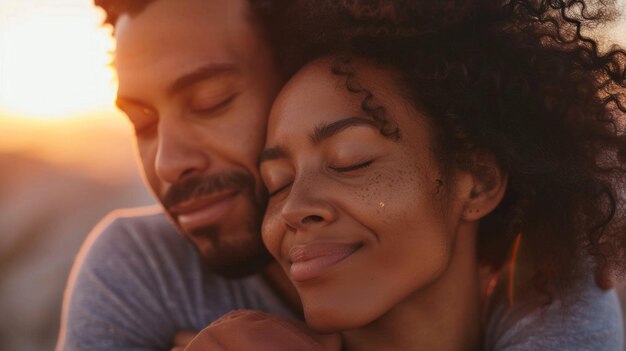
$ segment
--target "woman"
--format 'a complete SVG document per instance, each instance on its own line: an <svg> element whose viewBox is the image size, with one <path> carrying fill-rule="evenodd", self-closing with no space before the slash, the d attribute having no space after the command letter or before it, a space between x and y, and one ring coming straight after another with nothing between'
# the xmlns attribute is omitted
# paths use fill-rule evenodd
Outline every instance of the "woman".
<svg viewBox="0 0 626 351"><path fill-rule="evenodd" d="M626 180L626 143L623 99L625 54L619 49L600 55L595 42L579 34L582 24L602 20L606 8L579 1L318 1L296 2L289 14L300 30L291 32L300 42L285 54L288 62L309 62L285 85L273 107L268 128L267 147L261 157L261 173L270 197L263 227L264 243L289 276L300 294L307 326L319 333L340 332L341 340L329 340L327 349L340 347L346 350L451 350L504 349L521 336L532 339L532 327L513 336L506 333L537 321L552 329L564 315L572 319L572 329L527 342L515 350L544 348L618 350L622 342L619 314L610 314L613 299L598 292L589 279L596 272L598 285L605 284L607 271L623 267L626 232L624 197L619 195Z"/></svg>

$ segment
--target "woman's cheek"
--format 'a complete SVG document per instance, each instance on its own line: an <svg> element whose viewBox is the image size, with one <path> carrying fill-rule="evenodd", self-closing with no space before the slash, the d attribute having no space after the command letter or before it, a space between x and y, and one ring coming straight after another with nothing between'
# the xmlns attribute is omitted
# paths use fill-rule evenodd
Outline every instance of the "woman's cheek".
<svg viewBox="0 0 626 351"><path fill-rule="evenodd" d="M388 167L385 171L377 172L370 177L367 181L368 185L354 192L354 196L360 205L360 211L378 225L387 225L411 216L410 209L415 206L416 199L416 187L418 183L414 178L407 175L405 170L392 167Z"/></svg>

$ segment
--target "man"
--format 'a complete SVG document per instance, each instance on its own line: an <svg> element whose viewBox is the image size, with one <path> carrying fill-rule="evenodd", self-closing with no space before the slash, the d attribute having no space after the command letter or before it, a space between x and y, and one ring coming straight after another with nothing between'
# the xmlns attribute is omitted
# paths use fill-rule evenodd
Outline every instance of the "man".
<svg viewBox="0 0 626 351"><path fill-rule="evenodd" d="M116 41L115 66L119 79L117 104L133 124L136 134L136 144L146 180L165 211L115 213L90 236L73 271L66 296L59 350L93 350L106 349L163 350L173 347L175 334L186 330L197 331L228 311L244 308L262 310L285 316L294 315L299 307L297 297L279 267L271 261L260 239L260 226L265 197L257 170L257 159L264 141L266 119L273 99L281 84L281 75L269 44L267 27L261 27L263 10L271 10L262 1L230 0L158 0L132 1L96 0L108 13L107 21L114 24Z"/></svg>

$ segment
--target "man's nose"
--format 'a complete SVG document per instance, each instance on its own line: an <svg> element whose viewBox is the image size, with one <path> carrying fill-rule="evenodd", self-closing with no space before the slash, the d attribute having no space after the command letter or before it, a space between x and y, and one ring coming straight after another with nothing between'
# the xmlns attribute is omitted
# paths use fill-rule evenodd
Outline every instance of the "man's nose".
<svg viewBox="0 0 626 351"><path fill-rule="evenodd" d="M202 174L206 171L210 164L209 159L208 150L202 146L202 138L197 137L189 128L184 121L172 120L164 118L159 122L158 137L158 144L155 163L156 173L162 180L168 183L174 183L190 176Z"/></svg>
<svg viewBox="0 0 626 351"><path fill-rule="evenodd" d="M337 210L330 199L325 196L322 191L316 191L312 184L317 182L312 179L302 181L296 180L293 184L282 208L281 215L286 226L292 231L305 230L310 227L327 225L333 222L337 219Z"/></svg>

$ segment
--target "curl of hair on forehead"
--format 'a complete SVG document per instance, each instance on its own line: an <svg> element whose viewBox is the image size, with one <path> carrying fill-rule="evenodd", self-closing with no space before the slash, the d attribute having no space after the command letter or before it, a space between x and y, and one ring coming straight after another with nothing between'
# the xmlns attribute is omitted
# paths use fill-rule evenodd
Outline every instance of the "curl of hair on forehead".
<svg viewBox="0 0 626 351"><path fill-rule="evenodd" d="M400 131L397 125L388 119L385 106L374 103L374 94L359 82L357 78L355 69L351 64L351 58L348 56L339 56L334 59L331 68L332 73L339 76L345 77L345 84L348 91L355 94L362 95L361 109L374 120L377 124L381 134L385 137L394 140L400 139Z"/></svg>

